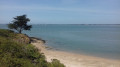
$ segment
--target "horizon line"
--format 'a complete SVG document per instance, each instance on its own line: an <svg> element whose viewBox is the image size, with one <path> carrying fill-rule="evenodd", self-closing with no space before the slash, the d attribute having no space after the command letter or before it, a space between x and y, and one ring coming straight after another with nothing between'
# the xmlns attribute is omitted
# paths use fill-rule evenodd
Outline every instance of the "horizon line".
<svg viewBox="0 0 120 67"><path fill-rule="evenodd" d="M81 25L120 25L120 24L96 24L90 23L92 24L78 24ZM73 25L78 25L76 24L78 23L74 24ZM33 24L33 23L29 23L29 24ZM43 24L44 23L40 23L39 24ZM50 24L54 24L56 23L52 23ZM34 24L38 24L39 23L36 23ZM2 24L1 22L0 24ZM46 22L45 24L47 24ZM73 24L69 24L71 25ZM3 22L3 24L4 24L4 23ZM5 22L5 24L6 24L6 23ZM61 23L61 25L62 25L62 24Z"/></svg>

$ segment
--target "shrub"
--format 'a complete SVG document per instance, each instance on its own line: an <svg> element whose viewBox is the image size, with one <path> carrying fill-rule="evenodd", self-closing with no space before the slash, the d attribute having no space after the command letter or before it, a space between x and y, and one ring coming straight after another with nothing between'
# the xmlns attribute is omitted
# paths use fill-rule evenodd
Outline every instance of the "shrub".
<svg viewBox="0 0 120 67"><path fill-rule="evenodd" d="M52 59L52 62L50 63L48 63L48 67L66 67L61 63L60 62L60 61L56 59Z"/></svg>
<svg viewBox="0 0 120 67"><path fill-rule="evenodd" d="M13 40L16 36L18 37L16 33L12 32L14 31L0 29L0 67L66 67L62 64L61 64L59 60L55 59L52 60L52 62L47 62L45 59L45 58L44 54L39 52L37 48L35 48L32 44L28 44L24 43L24 44L19 43L14 40L13 42Z"/></svg>

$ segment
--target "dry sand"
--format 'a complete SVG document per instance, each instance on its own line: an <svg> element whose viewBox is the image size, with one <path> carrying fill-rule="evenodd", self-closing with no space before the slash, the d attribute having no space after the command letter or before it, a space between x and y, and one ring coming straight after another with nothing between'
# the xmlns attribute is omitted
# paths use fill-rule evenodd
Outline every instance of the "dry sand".
<svg viewBox="0 0 120 67"><path fill-rule="evenodd" d="M76 54L68 52L54 50L50 50L46 49L46 47L43 41L41 40L35 39L34 37L32 44L37 48L41 51L39 52L43 52L45 54L46 58L46 59L49 63L51 60L52 59L56 59L60 60L61 64L62 63L67 67L120 67L120 60L113 60L107 59L96 57L89 56L78 54Z"/></svg>

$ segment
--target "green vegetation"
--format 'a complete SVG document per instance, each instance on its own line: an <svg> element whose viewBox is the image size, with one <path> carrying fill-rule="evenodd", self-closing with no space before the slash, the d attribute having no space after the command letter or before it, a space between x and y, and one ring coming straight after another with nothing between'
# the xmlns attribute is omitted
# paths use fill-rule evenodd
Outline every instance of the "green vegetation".
<svg viewBox="0 0 120 67"><path fill-rule="evenodd" d="M13 23L8 24L8 28L13 29L17 31L19 32L17 33L20 33L24 30L30 30L32 27L32 25L27 25L27 21L28 22L31 20L28 18L26 18L26 15L23 15L15 17L13 21L12 20Z"/></svg>
<svg viewBox="0 0 120 67"><path fill-rule="evenodd" d="M60 63L60 61L56 59L52 59L52 62L47 64L48 66L49 67L66 67L64 65Z"/></svg>
<svg viewBox="0 0 120 67"><path fill-rule="evenodd" d="M10 30L0 29L0 67L66 67L62 64L61 64L59 60L55 59L52 60L52 62L47 62L45 59L45 57L43 53L38 52L38 48L37 50L33 45L26 43L20 42L19 44L18 40L22 39L21 38L21 35L25 36L26 35L20 34L22 35L15 33L14 32ZM22 37L24 40L25 38ZM26 37L27 39L27 36Z"/></svg>

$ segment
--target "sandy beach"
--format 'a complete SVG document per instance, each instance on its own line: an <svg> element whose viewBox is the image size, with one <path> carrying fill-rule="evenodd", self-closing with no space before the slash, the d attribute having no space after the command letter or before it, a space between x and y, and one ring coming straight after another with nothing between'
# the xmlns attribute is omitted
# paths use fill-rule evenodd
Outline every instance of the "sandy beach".
<svg viewBox="0 0 120 67"><path fill-rule="evenodd" d="M67 52L55 50L52 50L46 49L47 45L46 47L43 41L38 39L32 38L32 40L33 40L31 44L33 44L38 50L39 48L39 51L45 54L46 58L46 60L50 62L52 58L53 59L57 59L60 60L61 64L62 63L67 67L120 67L120 60L115 60L107 59L96 57L89 56L78 54Z"/></svg>

